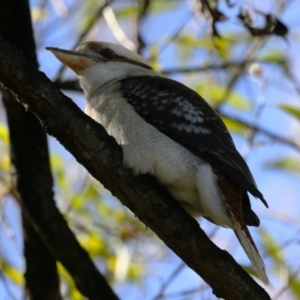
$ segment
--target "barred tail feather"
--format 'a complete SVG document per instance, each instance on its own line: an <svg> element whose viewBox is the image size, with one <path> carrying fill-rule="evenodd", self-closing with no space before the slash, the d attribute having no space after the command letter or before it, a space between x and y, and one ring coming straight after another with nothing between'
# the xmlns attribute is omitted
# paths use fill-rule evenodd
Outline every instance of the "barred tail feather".
<svg viewBox="0 0 300 300"><path fill-rule="evenodd" d="M263 261L261 257L258 252L253 240L247 227L243 228L241 228L240 224L236 224L234 231L239 241L250 260L258 275L261 280L267 285L268 285L268 278L265 270L265 266Z"/></svg>

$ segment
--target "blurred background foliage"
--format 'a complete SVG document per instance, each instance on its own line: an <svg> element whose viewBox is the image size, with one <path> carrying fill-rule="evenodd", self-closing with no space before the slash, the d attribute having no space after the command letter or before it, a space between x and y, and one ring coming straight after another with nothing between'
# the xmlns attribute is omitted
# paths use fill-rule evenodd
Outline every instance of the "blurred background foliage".
<svg viewBox="0 0 300 300"><path fill-rule="evenodd" d="M209 1L187 0L117 0L113 1L93 0L80 1L72 0L30 0L31 12L40 67L52 80L83 109L84 98L74 74L60 65L58 61L45 50L45 46L55 46L66 49L73 49L81 42L89 40L102 40L119 43L142 54L153 67L169 77L184 83L198 92L217 110L232 133L238 149L248 162L260 189L269 203L270 209L266 209L253 199L254 208L261 219L261 228L251 230L264 259L272 283L266 288L273 299L300 299L299 255L300 213L300 134L300 89L299 24L300 2L295 0L269 0L265 1L245 0ZM122 299L214 299L210 288L184 264L126 208L86 172L53 138L49 138L51 153L51 164L55 181L55 196L58 206L82 245ZM25 267L22 251L22 234L18 196L10 179L14 172L10 167L7 124L2 113L0 127L0 299L23 299L23 274ZM201 225L215 243L229 251L244 268L256 278L254 272L232 233L225 229L221 229L206 221L200 220ZM67 272L59 265L62 292L64 299L83 299ZM268 25L271 13L276 19Z"/></svg>

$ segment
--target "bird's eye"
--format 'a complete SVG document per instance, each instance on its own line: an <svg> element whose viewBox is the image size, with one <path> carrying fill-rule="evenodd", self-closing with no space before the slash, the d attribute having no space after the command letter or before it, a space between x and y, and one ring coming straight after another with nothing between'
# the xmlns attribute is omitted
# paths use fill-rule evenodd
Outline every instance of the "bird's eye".
<svg viewBox="0 0 300 300"><path fill-rule="evenodd" d="M107 48L105 49L104 49L98 52L101 56L107 59L111 59L115 57L116 57L116 53L112 50Z"/></svg>

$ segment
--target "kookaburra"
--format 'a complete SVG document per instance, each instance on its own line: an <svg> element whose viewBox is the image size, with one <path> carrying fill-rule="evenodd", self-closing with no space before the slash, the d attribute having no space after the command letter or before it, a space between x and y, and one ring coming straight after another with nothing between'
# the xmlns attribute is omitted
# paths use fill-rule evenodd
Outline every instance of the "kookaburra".
<svg viewBox="0 0 300 300"><path fill-rule="evenodd" d="M248 192L259 199L267 206L266 202L257 187L253 177L246 163L235 147L232 139L222 120L199 94L179 82L166 78L151 68L141 56L119 45L103 42L89 42L79 45L75 52L51 47L47 48L63 63L72 69L78 76L87 100L86 113L102 125L122 148L124 164L138 174L148 173L153 175L192 217L202 216L216 224L233 229L235 233L262 281L267 284L268 280L263 262L246 225L259 227L259 219L251 208Z"/></svg>

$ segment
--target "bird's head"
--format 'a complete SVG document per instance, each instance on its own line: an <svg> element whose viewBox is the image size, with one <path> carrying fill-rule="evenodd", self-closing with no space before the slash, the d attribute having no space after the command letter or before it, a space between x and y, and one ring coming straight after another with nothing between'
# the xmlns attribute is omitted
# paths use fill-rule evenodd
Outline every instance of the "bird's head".
<svg viewBox="0 0 300 300"><path fill-rule="evenodd" d="M136 76L147 73L147 71L153 72L151 68L141 56L131 51L120 45L104 42L87 42L80 45L73 51L50 47L45 48L50 51L64 64L71 68L79 77L83 90L88 98L94 91L112 80L118 80L125 77L132 76Z"/></svg>

